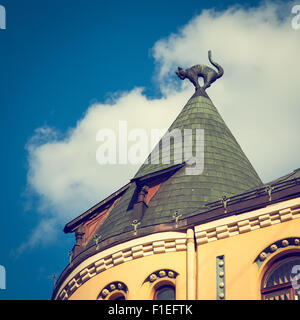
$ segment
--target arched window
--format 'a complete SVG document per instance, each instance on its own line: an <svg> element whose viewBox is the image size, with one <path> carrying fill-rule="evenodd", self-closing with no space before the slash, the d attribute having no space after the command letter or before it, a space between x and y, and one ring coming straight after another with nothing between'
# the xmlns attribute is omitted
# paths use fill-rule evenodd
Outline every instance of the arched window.
<svg viewBox="0 0 300 320"><path fill-rule="evenodd" d="M114 281L116 282L112 282L104 287L99 294L97 299L100 300L126 300L126 297L128 290L127 286L122 282L118 281Z"/></svg>
<svg viewBox="0 0 300 320"><path fill-rule="evenodd" d="M300 300L300 281L296 281L298 279L300 280L300 254L291 254L283 256L276 260L274 262L269 268L264 275L262 281L261 290L262 300Z"/></svg>
<svg viewBox="0 0 300 320"><path fill-rule="evenodd" d="M156 289L154 297L155 300L175 300L175 287L171 285L164 285L159 287Z"/></svg>
<svg viewBox="0 0 300 320"><path fill-rule="evenodd" d="M123 292L119 291L116 292L110 295L107 299L108 300L126 300L126 298Z"/></svg>
<svg viewBox="0 0 300 320"><path fill-rule="evenodd" d="M149 299L158 300L176 300L176 279L178 275L176 271L168 269L159 269L151 274L145 279L144 283L148 283L149 293Z"/></svg>

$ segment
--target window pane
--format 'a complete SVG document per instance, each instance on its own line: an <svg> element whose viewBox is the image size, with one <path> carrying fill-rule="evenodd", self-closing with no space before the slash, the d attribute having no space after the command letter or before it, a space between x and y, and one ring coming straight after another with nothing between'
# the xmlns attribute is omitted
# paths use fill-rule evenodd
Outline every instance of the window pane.
<svg viewBox="0 0 300 320"><path fill-rule="evenodd" d="M295 289L295 300L300 300L300 289Z"/></svg>
<svg viewBox="0 0 300 320"><path fill-rule="evenodd" d="M293 267L300 266L300 259L299 254L292 254L279 258L267 272L267 276L265 279L261 289L262 295L262 299L267 300L293 300L291 299L299 300L299 289L297 285L296 287L294 282L295 272L294 270L292 274Z"/></svg>
<svg viewBox="0 0 300 320"><path fill-rule="evenodd" d="M175 300L175 288L172 286L163 286L158 289L156 295L156 300Z"/></svg>
<svg viewBox="0 0 300 320"><path fill-rule="evenodd" d="M290 291L290 289L283 289L278 291L266 294L265 294L263 299L266 300L291 300Z"/></svg>
<svg viewBox="0 0 300 320"><path fill-rule="evenodd" d="M300 258L296 257L295 257L282 261L282 263L278 264L274 269L269 275L265 283L264 288L272 287L278 285L291 282L292 280L292 276L291 272L294 265L300 265Z"/></svg>
<svg viewBox="0 0 300 320"><path fill-rule="evenodd" d="M112 300L125 300L125 297L122 295L118 297Z"/></svg>
<svg viewBox="0 0 300 320"><path fill-rule="evenodd" d="M111 295L109 299L110 300L126 300L125 295L123 293L119 292L116 293Z"/></svg>

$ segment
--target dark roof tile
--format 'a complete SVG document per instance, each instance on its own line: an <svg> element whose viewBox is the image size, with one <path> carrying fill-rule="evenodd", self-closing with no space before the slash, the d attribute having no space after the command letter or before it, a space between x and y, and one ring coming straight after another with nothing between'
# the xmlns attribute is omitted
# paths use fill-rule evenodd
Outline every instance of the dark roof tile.
<svg viewBox="0 0 300 320"><path fill-rule="evenodd" d="M151 200L143 218L140 227L172 221L174 212L178 211L184 217L191 216L206 210L205 204L220 200L225 195L230 197L261 186L262 182L251 164L210 99L199 96L189 100L169 129L169 133L174 129L182 130L187 129L204 129L204 172L199 175L186 175L187 164L179 169L167 180L163 182L157 192ZM117 205L97 231L102 236L101 240L133 229L132 224L132 210L127 210L132 201L135 191L134 182L127 190ZM171 164L165 164L161 163L157 164L146 163L142 165L135 176L135 178L143 177L147 174L162 170L173 165L174 155L171 151ZM175 154L182 153L182 149L172 141L170 146L175 150ZM195 147L195 138L192 146Z"/></svg>

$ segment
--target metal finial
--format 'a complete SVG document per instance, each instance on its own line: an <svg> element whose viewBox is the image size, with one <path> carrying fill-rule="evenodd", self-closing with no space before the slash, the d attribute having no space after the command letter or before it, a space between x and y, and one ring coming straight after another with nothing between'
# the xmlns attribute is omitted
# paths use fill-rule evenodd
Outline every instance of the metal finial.
<svg viewBox="0 0 300 320"><path fill-rule="evenodd" d="M221 200L222 203L224 208L224 213L227 213L227 204L229 200L230 202L230 199L225 196L223 196Z"/></svg>
<svg viewBox="0 0 300 320"><path fill-rule="evenodd" d="M68 252L69 260L69 264L71 264L72 260L72 252L70 251Z"/></svg>
<svg viewBox="0 0 300 320"><path fill-rule="evenodd" d="M180 213L177 211L173 214L172 218L173 217L174 220L175 218L175 228L178 228L178 222L180 217L182 217L182 214L178 214Z"/></svg>
<svg viewBox="0 0 300 320"><path fill-rule="evenodd" d="M137 235L137 228L139 224L140 226L141 222L139 222L139 221L135 219L136 220L133 220L131 225L134 227L134 235Z"/></svg>
<svg viewBox="0 0 300 320"><path fill-rule="evenodd" d="M53 283L54 288L56 284L56 274L54 274L52 275Z"/></svg>
<svg viewBox="0 0 300 320"><path fill-rule="evenodd" d="M266 188L266 192L267 192L269 197L269 201L272 201L272 192L274 189L275 188L270 185L267 185Z"/></svg>
<svg viewBox="0 0 300 320"><path fill-rule="evenodd" d="M96 246L96 250L100 249L99 248L99 242L102 237L102 235L94 234L93 239L95 242Z"/></svg>

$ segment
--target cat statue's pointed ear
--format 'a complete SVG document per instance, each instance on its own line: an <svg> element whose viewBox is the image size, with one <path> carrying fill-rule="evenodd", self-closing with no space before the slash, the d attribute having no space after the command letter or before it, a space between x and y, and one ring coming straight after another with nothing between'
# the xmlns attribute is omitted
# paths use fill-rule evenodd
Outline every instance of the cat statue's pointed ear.
<svg viewBox="0 0 300 320"><path fill-rule="evenodd" d="M178 67L178 72L175 72L178 77L183 80L186 78L184 77L186 77L184 73L183 74L184 69L180 67Z"/></svg>

